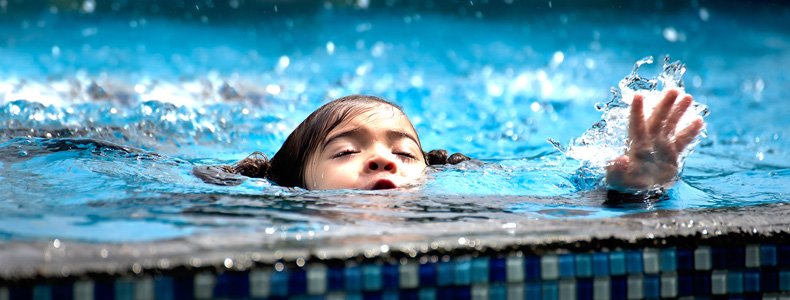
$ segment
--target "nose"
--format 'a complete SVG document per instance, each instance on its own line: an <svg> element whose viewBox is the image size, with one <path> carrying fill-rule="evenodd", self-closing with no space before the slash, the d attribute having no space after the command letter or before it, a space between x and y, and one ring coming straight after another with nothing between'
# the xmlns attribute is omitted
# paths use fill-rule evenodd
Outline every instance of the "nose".
<svg viewBox="0 0 790 300"><path fill-rule="evenodd" d="M373 171L388 172L393 173L397 172L397 164L392 160L384 156L378 155L369 160L367 163L368 170Z"/></svg>

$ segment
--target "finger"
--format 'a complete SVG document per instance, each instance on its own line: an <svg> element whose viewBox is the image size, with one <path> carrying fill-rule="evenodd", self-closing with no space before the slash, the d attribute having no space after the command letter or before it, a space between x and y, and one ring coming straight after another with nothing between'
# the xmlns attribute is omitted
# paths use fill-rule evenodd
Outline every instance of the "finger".
<svg viewBox="0 0 790 300"><path fill-rule="evenodd" d="M664 98L657 104L650 117L647 124L649 132L651 136L657 136L661 131L663 124L679 93L678 91L673 89L665 93Z"/></svg>
<svg viewBox="0 0 790 300"><path fill-rule="evenodd" d="M670 114L667 119L663 128L664 133L668 136L671 136L674 132L678 123L686 111L693 101L692 95L685 95L679 102L675 104Z"/></svg>
<svg viewBox="0 0 790 300"><path fill-rule="evenodd" d="M639 150L633 148L644 148L643 144L646 139L645 135L646 135L645 123L643 105L643 101L644 97L641 95L635 95L631 105L631 110L629 120L629 137L631 141L631 150Z"/></svg>
<svg viewBox="0 0 790 300"><path fill-rule="evenodd" d="M683 151L688 145L699 133L705 125L705 124L701 118L693 121L690 125L685 128L679 133L677 135L674 143L675 149L678 153Z"/></svg>

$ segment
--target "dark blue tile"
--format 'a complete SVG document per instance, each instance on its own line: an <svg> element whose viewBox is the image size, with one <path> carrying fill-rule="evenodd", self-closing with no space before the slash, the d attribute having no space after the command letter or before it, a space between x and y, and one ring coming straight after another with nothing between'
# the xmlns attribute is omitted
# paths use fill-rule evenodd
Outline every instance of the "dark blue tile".
<svg viewBox="0 0 790 300"><path fill-rule="evenodd" d="M217 276L217 281L214 290L214 297L219 298L232 298L234 299L245 298L249 296L249 279L247 273L225 272ZM280 280L285 281L287 277L281 277ZM286 290L285 295L288 295L287 289L283 289ZM242 289L245 291L238 291ZM178 299L184 299L183 297Z"/></svg>
<svg viewBox="0 0 790 300"><path fill-rule="evenodd" d="M745 251L743 247L734 247L730 248L727 248L727 269L737 269L745 267Z"/></svg>
<svg viewBox="0 0 790 300"><path fill-rule="evenodd" d="M643 262L642 251L628 251L627 254L627 269L629 274L643 274L643 266L644 266Z"/></svg>
<svg viewBox="0 0 790 300"><path fill-rule="evenodd" d="M760 275L759 271L754 269L750 269L745 272L744 277L744 293L753 293L761 291L760 286Z"/></svg>
<svg viewBox="0 0 790 300"><path fill-rule="evenodd" d="M678 277L678 296L691 296L693 293L693 283L692 276L687 274L679 274Z"/></svg>
<svg viewBox="0 0 790 300"><path fill-rule="evenodd" d="M294 295L301 295L306 294L307 290L307 283L306 272L301 269L296 269L291 272L288 283L289 289L289 294L293 296ZM247 279L246 282L250 282ZM249 290L249 287L246 289Z"/></svg>
<svg viewBox="0 0 790 300"><path fill-rule="evenodd" d="M328 283L327 287L329 291L336 291L343 290L345 286L343 272L343 268L334 267L328 268L327 273L327 277Z"/></svg>
<svg viewBox="0 0 790 300"><path fill-rule="evenodd" d="M627 299L627 278L623 276L611 277L611 293L610 295L612 300L618 300Z"/></svg>
<svg viewBox="0 0 790 300"><path fill-rule="evenodd" d="M161 300L174 300L174 292L173 281L172 277L168 276L163 276L154 280L154 299ZM113 295L114 298L114 292Z"/></svg>
<svg viewBox="0 0 790 300"><path fill-rule="evenodd" d="M345 290L348 292L360 292L362 288L362 279L361 268L358 266L347 266L343 271L345 286Z"/></svg>
<svg viewBox="0 0 790 300"><path fill-rule="evenodd" d="M778 279L777 272L772 270L762 270L760 277L760 282L761 292L773 292L777 291L778 287Z"/></svg>
<svg viewBox="0 0 790 300"><path fill-rule="evenodd" d="M777 249L775 245L762 245L761 248L761 265L764 266L776 266L777 264Z"/></svg>
<svg viewBox="0 0 790 300"><path fill-rule="evenodd" d="M194 277L190 276L181 276L179 277L174 277L173 285L174 287L173 293L175 299L194 299ZM249 280L247 280L247 281L249 285ZM249 290L249 288L246 289Z"/></svg>
<svg viewBox="0 0 790 300"><path fill-rule="evenodd" d="M530 280L538 280L541 278L540 261L540 257L535 256L525 257L525 280L529 281Z"/></svg>
<svg viewBox="0 0 790 300"><path fill-rule="evenodd" d="M727 263L726 250L723 248L713 248L712 251L712 268L715 269L726 269Z"/></svg>
<svg viewBox="0 0 790 300"><path fill-rule="evenodd" d="M454 281L454 271L455 267L453 262L450 261L446 262L442 262L438 263L437 268L437 286L448 286L453 285Z"/></svg>
<svg viewBox="0 0 790 300"><path fill-rule="evenodd" d="M384 289L399 289L399 272L398 265L390 264L385 264L382 268L382 285Z"/></svg>
<svg viewBox="0 0 790 300"><path fill-rule="evenodd" d="M708 272L697 272L693 277L693 294L696 296L705 296L710 295L711 289L711 274Z"/></svg>
<svg viewBox="0 0 790 300"><path fill-rule="evenodd" d="M58 284L51 287L52 300L73 300L73 284Z"/></svg>
<svg viewBox="0 0 790 300"><path fill-rule="evenodd" d="M272 296L277 297L289 297L288 285L290 274L285 271L281 272L272 272L270 280L270 292ZM215 298L221 298L217 297L215 294Z"/></svg>
<svg viewBox="0 0 790 300"><path fill-rule="evenodd" d="M558 260L560 275L561 278L571 278L575 277L575 258L573 254L563 254L558 256Z"/></svg>
<svg viewBox="0 0 790 300"><path fill-rule="evenodd" d="M436 286L436 277L437 273L436 268L436 264L432 263L427 263L419 266L419 286L423 287Z"/></svg>
<svg viewBox="0 0 790 300"><path fill-rule="evenodd" d="M470 300L471 298L471 288L468 286L459 286L461 287L456 287L455 290L454 298L460 300Z"/></svg>
<svg viewBox="0 0 790 300"><path fill-rule="evenodd" d="M786 267L790 267L790 246L780 246L778 252L778 265Z"/></svg>
<svg viewBox="0 0 790 300"><path fill-rule="evenodd" d="M580 300L592 300L593 298L593 281L589 279L579 279L581 280L577 280L577 299Z"/></svg>
<svg viewBox="0 0 790 300"><path fill-rule="evenodd" d="M12 300L25 300L32 299L32 287L28 286L11 286L13 287L9 287L9 299Z"/></svg>
<svg viewBox="0 0 790 300"><path fill-rule="evenodd" d="M362 299L365 300L382 300L383 296L382 292L378 291L379 292L364 292L362 295Z"/></svg>
<svg viewBox="0 0 790 300"><path fill-rule="evenodd" d="M400 299L403 300L417 300L419 299L419 295L417 290L415 289L404 289L400 291Z"/></svg>
<svg viewBox="0 0 790 300"><path fill-rule="evenodd" d="M436 299L452 299L455 295L455 289L452 287L439 287L438 289L437 287Z"/></svg>
<svg viewBox="0 0 790 300"><path fill-rule="evenodd" d="M689 250L678 250L677 253L677 269L680 271L689 270L693 270L694 266L693 257L693 252Z"/></svg>
<svg viewBox="0 0 790 300"><path fill-rule="evenodd" d="M540 283L538 282L530 282L525 285L525 299L542 299L541 293L542 287Z"/></svg>
<svg viewBox="0 0 790 300"><path fill-rule="evenodd" d="M594 276L609 276L609 263L608 254L603 252L598 252L593 255L593 272Z"/></svg>
<svg viewBox="0 0 790 300"><path fill-rule="evenodd" d="M660 277L653 275L649 275L644 277L643 288L643 294L644 298L652 299L656 299L660 297Z"/></svg>
<svg viewBox="0 0 790 300"><path fill-rule="evenodd" d="M94 300L113 300L115 295L114 294L114 286L113 282L107 281L98 281L94 283Z"/></svg>
<svg viewBox="0 0 790 300"><path fill-rule="evenodd" d="M490 271L489 278L490 282L505 282L507 277L506 264L506 258L490 258L489 273Z"/></svg>

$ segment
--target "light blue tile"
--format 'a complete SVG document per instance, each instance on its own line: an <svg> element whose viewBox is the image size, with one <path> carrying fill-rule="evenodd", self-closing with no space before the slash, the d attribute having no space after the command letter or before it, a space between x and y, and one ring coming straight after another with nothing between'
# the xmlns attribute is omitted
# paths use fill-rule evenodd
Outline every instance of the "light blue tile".
<svg viewBox="0 0 790 300"><path fill-rule="evenodd" d="M610 271L609 254L603 252L593 253L593 274L596 276L608 276Z"/></svg>
<svg viewBox="0 0 790 300"><path fill-rule="evenodd" d="M776 266L777 264L777 250L776 246L772 245L762 245L761 248L761 262L763 266Z"/></svg>
<svg viewBox="0 0 790 300"><path fill-rule="evenodd" d="M560 278L573 278L575 275L575 258L573 254L562 254L564 255L559 255L558 260L560 274Z"/></svg>
<svg viewBox="0 0 790 300"><path fill-rule="evenodd" d="M435 288L423 288L418 291L418 299L421 300L437 300L436 295L437 293ZM395 297L394 299L399 299L399 297ZM395 294L396 296L400 296L396 293Z"/></svg>
<svg viewBox="0 0 790 300"><path fill-rule="evenodd" d="M32 299L35 300L48 300L52 299L51 287L48 285L36 285L33 287L32 294Z"/></svg>
<svg viewBox="0 0 790 300"><path fill-rule="evenodd" d="M643 269L644 264L643 262L642 251L629 251L626 253L627 257L627 269L629 274L641 274L644 272Z"/></svg>
<svg viewBox="0 0 790 300"><path fill-rule="evenodd" d="M476 258L472 260L471 282L474 283L489 283L489 258Z"/></svg>
<svg viewBox="0 0 790 300"><path fill-rule="evenodd" d="M627 293L628 299L641 299L645 298L644 293L644 279L642 275L629 275L627 279Z"/></svg>
<svg viewBox="0 0 790 300"><path fill-rule="evenodd" d="M378 265L372 264L367 264L362 266L362 278L363 282L362 286L363 290L368 291L378 291L382 289L382 267Z"/></svg>
<svg viewBox="0 0 790 300"><path fill-rule="evenodd" d="M559 260L557 255L545 255L540 258L541 266L541 278L544 280L556 280L559 276Z"/></svg>
<svg viewBox="0 0 790 300"><path fill-rule="evenodd" d="M790 291L790 270L781 270L779 273L779 290L782 291Z"/></svg>
<svg viewBox="0 0 790 300"><path fill-rule="evenodd" d="M666 272L661 274L661 298L676 298L678 295L678 278L676 273L672 272Z"/></svg>
<svg viewBox="0 0 790 300"><path fill-rule="evenodd" d="M571 279L563 279L558 284L558 300L577 300L577 286L575 280Z"/></svg>
<svg viewBox="0 0 790 300"><path fill-rule="evenodd" d="M714 270L711 276L711 293L714 295L723 295L727 294L728 290L728 285L727 283L728 275L726 270Z"/></svg>
<svg viewBox="0 0 790 300"><path fill-rule="evenodd" d="M453 285L455 281L455 263L450 261L446 262L439 262L437 266L437 286L446 286Z"/></svg>
<svg viewBox="0 0 790 300"><path fill-rule="evenodd" d="M609 252L610 271L610 275L616 276L618 275L622 275L626 274L626 263L625 252L619 251Z"/></svg>
<svg viewBox="0 0 790 300"><path fill-rule="evenodd" d="M471 260L460 260L455 262L455 285L469 285L471 282Z"/></svg>
<svg viewBox="0 0 790 300"><path fill-rule="evenodd" d="M660 250L652 248L648 248L643 250L643 257L644 273L649 274L657 274L661 271L660 258Z"/></svg>
<svg viewBox="0 0 790 300"><path fill-rule="evenodd" d="M751 244L746 246L745 255L745 266L748 268L756 268L760 267L761 263L760 254L761 250L760 249L760 245L755 244Z"/></svg>
<svg viewBox="0 0 790 300"><path fill-rule="evenodd" d="M694 252L694 270L712 270L712 249L708 246L699 246Z"/></svg>
<svg viewBox="0 0 790 300"><path fill-rule="evenodd" d="M578 254L575 256L576 264L576 276L580 278L585 278L593 276L592 265L592 254L582 253L584 254Z"/></svg>
<svg viewBox="0 0 790 300"><path fill-rule="evenodd" d="M516 256L511 256L507 258L506 262L507 282L512 283L519 283L524 281L525 277L524 276L525 272L524 263L524 258Z"/></svg>
<svg viewBox="0 0 790 300"><path fill-rule="evenodd" d="M542 294L542 299L545 300L559 300L559 287L557 282L555 281L549 281L543 283L541 292Z"/></svg>
<svg viewBox="0 0 790 300"><path fill-rule="evenodd" d="M676 250L673 248L666 249L661 249L661 258L660 260L661 264L661 271L666 272L677 271Z"/></svg>
<svg viewBox="0 0 790 300"><path fill-rule="evenodd" d="M611 298L611 292L610 277L596 277L593 281L593 300L607 300Z"/></svg>
<svg viewBox="0 0 790 300"><path fill-rule="evenodd" d="M727 283L728 289L727 289L730 294L739 294L743 293L744 289L744 276L742 271L730 270L728 273Z"/></svg>

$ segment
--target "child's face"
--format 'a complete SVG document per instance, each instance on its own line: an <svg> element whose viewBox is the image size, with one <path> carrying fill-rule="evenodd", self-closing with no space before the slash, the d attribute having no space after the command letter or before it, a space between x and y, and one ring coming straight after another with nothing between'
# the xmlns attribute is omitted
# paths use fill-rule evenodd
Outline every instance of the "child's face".
<svg viewBox="0 0 790 300"><path fill-rule="evenodd" d="M407 117L395 108L383 105L378 105L369 111L345 121L329 132L325 141L309 159L305 174L305 184L308 189L380 189L397 188L421 178L426 165L422 151L417 139L417 135Z"/></svg>

